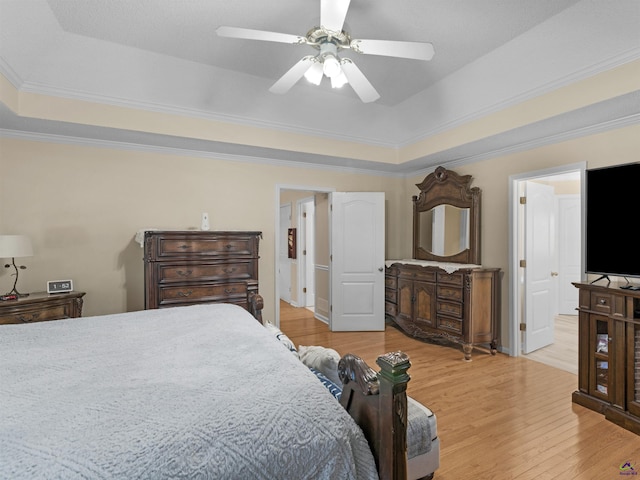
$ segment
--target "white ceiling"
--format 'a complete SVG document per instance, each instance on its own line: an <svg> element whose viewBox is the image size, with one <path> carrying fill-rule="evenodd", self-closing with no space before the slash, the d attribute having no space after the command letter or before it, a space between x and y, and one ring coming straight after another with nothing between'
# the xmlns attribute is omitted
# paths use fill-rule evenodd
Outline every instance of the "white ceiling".
<svg viewBox="0 0 640 480"><path fill-rule="evenodd" d="M303 35L319 23L319 0L280 0L273 2L249 0L0 0L0 72L20 91L85 100L152 111L172 113L384 147L399 148L506 107L640 57L640 1L629 0L352 0L344 28L355 38L432 42L437 53L431 62L348 53L382 96L375 104L362 104L349 86L333 91L325 80L319 88L300 81L285 95L273 95L267 89L301 57L313 53L312 47L216 37L215 28L224 25ZM0 128L4 136L24 132L201 151L240 157L265 158L406 173L431 165L473 158L546 138L585 129L585 118L594 126L640 113L637 94L551 119L435 155L414 158L402 165L377 164L337 156L333 158L237 144L176 137L29 118L0 104Z"/></svg>

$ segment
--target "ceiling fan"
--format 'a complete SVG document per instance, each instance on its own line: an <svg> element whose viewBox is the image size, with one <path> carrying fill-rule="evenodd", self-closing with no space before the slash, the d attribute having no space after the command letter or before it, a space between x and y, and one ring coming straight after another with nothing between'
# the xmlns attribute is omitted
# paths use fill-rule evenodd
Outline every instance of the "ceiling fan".
<svg viewBox="0 0 640 480"><path fill-rule="evenodd" d="M429 61L434 56L433 44L427 43L363 39L352 39L348 32L343 31L344 22L351 0L321 0L320 17L320 26L312 28L304 37L290 34L226 26L222 26L217 29L217 35L224 37L268 41L293 44L306 44L318 50L318 54L305 56L281 77L269 90L274 93L284 94L303 76L313 84L319 85L324 75L330 79L333 88L339 88L348 82L363 102L368 103L377 100L380 96L373 86L350 58L339 57L338 53L349 49L361 54L388 56Z"/></svg>

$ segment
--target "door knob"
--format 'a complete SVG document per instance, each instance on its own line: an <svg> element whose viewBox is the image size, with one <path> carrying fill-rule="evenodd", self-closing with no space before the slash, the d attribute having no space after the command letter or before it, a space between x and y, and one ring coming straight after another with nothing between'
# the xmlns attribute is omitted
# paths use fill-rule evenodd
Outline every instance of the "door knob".
<svg viewBox="0 0 640 480"><path fill-rule="evenodd" d="M383 267L379 267L378 270L381 272L384 270Z"/></svg>

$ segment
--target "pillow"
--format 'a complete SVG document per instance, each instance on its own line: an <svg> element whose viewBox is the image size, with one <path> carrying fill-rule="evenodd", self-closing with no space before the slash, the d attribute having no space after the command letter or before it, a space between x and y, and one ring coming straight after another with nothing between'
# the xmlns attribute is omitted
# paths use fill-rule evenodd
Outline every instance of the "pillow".
<svg viewBox="0 0 640 480"><path fill-rule="evenodd" d="M287 335L282 332L278 327L268 322L264 324L266 329L276 337L277 340L281 343L291 352L298 358L299 358L298 352L294 344Z"/></svg>
<svg viewBox="0 0 640 480"><path fill-rule="evenodd" d="M339 400L342 392L341 388L330 380L324 375L319 371L313 368L310 368L310 371L316 375L316 376L321 382L337 400Z"/></svg>
<svg viewBox="0 0 640 480"><path fill-rule="evenodd" d="M341 357L336 350L320 346L307 346L299 345L299 358L307 367L312 368L320 372L332 382L342 388L342 383L338 375L338 363Z"/></svg>

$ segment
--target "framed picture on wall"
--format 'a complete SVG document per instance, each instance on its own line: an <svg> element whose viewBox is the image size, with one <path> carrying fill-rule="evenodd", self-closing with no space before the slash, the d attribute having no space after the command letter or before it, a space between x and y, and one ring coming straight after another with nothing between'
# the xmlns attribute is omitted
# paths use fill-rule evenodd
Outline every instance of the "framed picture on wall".
<svg viewBox="0 0 640 480"><path fill-rule="evenodd" d="M297 250L296 243L296 228L289 228L288 231L288 243L287 241L288 249L288 258L295 259L296 259L296 254Z"/></svg>

